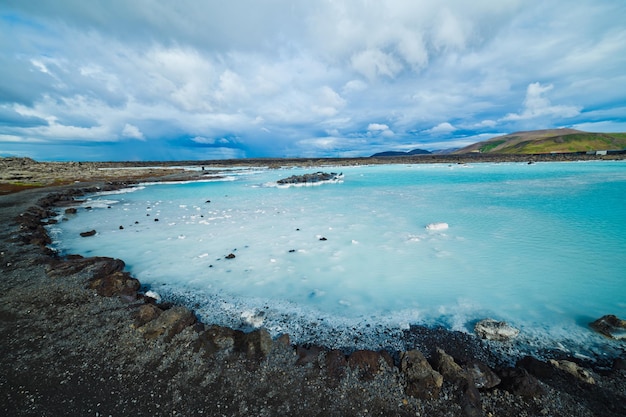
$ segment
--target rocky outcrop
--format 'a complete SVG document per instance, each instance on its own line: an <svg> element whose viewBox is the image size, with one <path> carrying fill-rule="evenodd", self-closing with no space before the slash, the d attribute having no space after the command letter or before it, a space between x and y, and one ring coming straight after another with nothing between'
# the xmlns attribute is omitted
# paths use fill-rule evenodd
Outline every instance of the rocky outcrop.
<svg viewBox="0 0 626 417"><path fill-rule="evenodd" d="M467 379L467 374L463 368L458 364L455 361L453 357L447 354L444 350L440 348L436 348L434 357L434 361L435 367L440 374L447 380L455 383Z"/></svg>
<svg viewBox="0 0 626 417"><path fill-rule="evenodd" d="M469 378L478 389L490 389L499 385L501 380L489 366L479 361L474 360L464 366L465 369Z"/></svg>
<svg viewBox="0 0 626 417"><path fill-rule="evenodd" d="M337 349L334 349L327 352L325 358L325 364L328 375L333 383L336 383L344 377L346 370L348 366L348 362L343 352Z"/></svg>
<svg viewBox="0 0 626 417"><path fill-rule="evenodd" d="M507 341L514 338L519 334L519 330L509 325L505 322L498 321L489 318L479 321L475 326L475 333L483 339L498 341Z"/></svg>
<svg viewBox="0 0 626 417"><path fill-rule="evenodd" d="M583 368L577 364L571 361L565 360L554 360L552 359L548 361L557 369L561 370L573 376L579 380L589 384L595 384L595 381L590 372Z"/></svg>
<svg viewBox="0 0 626 417"><path fill-rule="evenodd" d="M90 278L97 278L112 274L121 271L125 268L125 264L122 260L106 257L90 257L86 258L79 255L70 255L66 260L57 260L48 265L47 272L50 277L60 277L82 273L86 275Z"/></svg>
<svg viewBox="0 0 626 417"><path fill-rule="evenodd" d="M229 352L234 349L235 341L235 330L226 327L215 325L205 326L205 330L200 332L197 339L194 343L194 350L198 351L202 350L206 356L211 356L219 351L225 351Z"/></svg>
<svg viewBox="0 0 626 417"><path fill-rule="evenodd" d="M443 384L443 376L438 372L434 370L420 351L416 350L403 352L400 357L400 369L404 376L405 380L405 391L407 394L417 398L428 399L438 398Z"/></svg>
<svg viewBox="0 0 626 417"><path fill-rule="evenodd" d="M463 411L463 415L467 417L479 417L483 415L482 408L481 397L477 387L466 369L462 368L454 359L454 358L446 353L443 349L437 348L435 352L434 359L435 368L441 373L445 381L452 382L456 387L459 399L459 404Z"/></svg>
<svg viewBox="0 0 626 417"><path fill-rule="evenodd" d="M274 342L271 336L267 330L263 328L257 329L249 333L238 332L234 333L239 337L235 337L235 349L244 354L249 359L261 360L270 354L274 346Z"/></svg>
<svg viewBox="0 0 626 417"><path fill-rule="evenodd" d="M138 328L143 326L149 322L159 317L162 312L158 307L151 303L147 303L140 306L135 313L135 321L131 327Z"/></svg>
<svg viewBox="0 0 626 417"><path fill-rule="evenodd" d="M323 172L314 173L299 175L290 176L290 177L278 180L276 184L282 185L305 184L310 184L322 182L328 182L339 181L343 176L343 174L338 174L333 172L329 173Z"/></svg>
<svg viewBox="0 0 626 417"><path fill-rule="evenodd" d="M20 226L20 235L23 242L35 245L44 248L52 242L52 241L48 235L43 223L43 219L54 216L56 214L50 210L33 206L19 216L16 220Z"/></svg>
<svg viewBox="0 0 626 417"><path fill-rule="evenodd" d="M614 339L626 340L626 320L621 319L614 315L606 315L589 324L592 329L606 337Z"/></svg>
<svg viewBox="0 0 626 417"><path fill-rule="evenodd" d="M269 333L266 329L258 329L248 333L226 327L215 325L208 326L200 325L205 328L198 335L198 337L194 344L194 350L197 351L203 350L206 356L211 356L221 351L227 354L238 353L242 353L248 359L259 361L269 355L276 345L280 346L284 344L280 341L274 341Z"/></svg>
<svg viewBox="0 0 626 417"><path fill-rule="evenodd" d="M176 306L164 311L160 314L155 319L148 322L142 326L137 328L144 336L146 339L153 340L160 336L164 337L165 341L169 341L176 335L186 328L192 325L196 322L196 316L188 309L181 306Z"/></svg>
<svg viewBox="0 0 626 417"><path fill-rule="evenodd" d="M111 274L104 275L90 279L87 285L88 288L96 290L99 295L107 297L118 295L131 300L135 299L140 286L139 281L131 276L129 272L118 271Z"/></svg>
<svg viewBox="0 0 626 417"><path fill-rule="evenodd" d="M531 398L539 397L544 394L544 391L536 377L532 376L526 369L519 367L507 368L500 371L500 376L502 380L500 386L505 390L515 395Z"/></svg>
<svg viewBox="0 0 626 417"><path fill-rule="evenodd" d="M137 299L137 292L140 287L139 281L131 276L129 272L124 272L125 264L122 260L105 257L94 257L84 258L78 255L74 255L65 260L58 260L49 264L47 268L47 275L53 278L78 274L82 274L86 279L86 287L96 291L98 295L107 297L116 296L120 296L130 301Z"/></svg>

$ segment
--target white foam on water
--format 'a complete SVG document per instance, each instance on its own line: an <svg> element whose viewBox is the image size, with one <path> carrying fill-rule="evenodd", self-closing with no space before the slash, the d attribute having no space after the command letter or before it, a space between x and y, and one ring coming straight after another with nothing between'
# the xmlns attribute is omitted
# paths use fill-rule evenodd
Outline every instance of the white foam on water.
<svg viewBox="0 0 626 417"><path fill-rule="evenodd" d="M448 223L442 222L438 222L436 223L431 223L426 226L426 230L436 231L447 230L449 227Z"/></svg>
<svg viewBox="0 0 626 417"><path fill-rule="evenodd" d="M98 193L99 196L112 195L116 195L130 193L142 190L146 187L142 186L133 186L135 187L122 188L122 189L107 191L102 191Z"/></svg>
<svg viewBox="0 0 626 417"><path fill-rule="evenodd" d="M254 328L259 322L274 334L289 333L295 342L323 342L330 346L386 347L409 324L439 325L471 333L474 321L488 316L509 322L523 331L519 338L530 346L557 346L557 342L571 350L579 342L591 346L601 345L585 324L607 313L626 316L624 297L626 276L623 270L625 237L619 231L626 230L626 172L624 163L600 164L521 164L475 165L472 170L452 169L445 165L343 167L345 182L310 188L258 187L282 178L319 169L258 170L243 172L230 182L160 184L117 196L114 204L105 195L90 196L91 209L49 228L56 248L68 252L124 258L129 270L145 285L167 299L187 302L207 321L239 328ZM96 228L98 235L82 239L78 233Z"/></svg>

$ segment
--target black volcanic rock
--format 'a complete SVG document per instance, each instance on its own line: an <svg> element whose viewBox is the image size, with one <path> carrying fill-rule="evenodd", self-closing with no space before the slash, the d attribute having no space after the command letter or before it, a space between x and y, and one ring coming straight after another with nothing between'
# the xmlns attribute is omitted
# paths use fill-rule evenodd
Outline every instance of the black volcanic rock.
<svg viewBox="0 0 626 417"><path fill-rule="evenodd" d="M341 178L343 174L338 174L333 172L329 173L323 172L318 172L314 173L300 175L296 175L286 178L278 180L277 183L283 185L294 184L315 183L325 181L335 181Z"/></svg>

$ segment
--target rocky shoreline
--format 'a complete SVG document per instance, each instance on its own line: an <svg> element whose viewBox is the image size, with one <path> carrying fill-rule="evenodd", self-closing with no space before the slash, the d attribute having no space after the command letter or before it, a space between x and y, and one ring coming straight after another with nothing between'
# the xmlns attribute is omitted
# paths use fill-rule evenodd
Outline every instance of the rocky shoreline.
<svg viewBox="0 0 626 417"><path fill-rule="evenodd" d="M626 416L626 366L623 355L611 364L595 364L568 357L556 357L546 361L530 357L521 358L514 364L492 345L473 336L437 328L414 327L404 335L412 348L402 352L360 350L349 352L308 345L292 346L287 334L273 340L263 328L247 333L198 321L190 308L158 302L138 292L140 283L125 271L123 260L71 256L61 260L46 246L50 241L44 225L54 209L85 193L127 186L125 177L122 182L36 189L0 196L2 232L0 295L0 358L0 405L11 415L152 415L426 415L453 416Z"/></svg>

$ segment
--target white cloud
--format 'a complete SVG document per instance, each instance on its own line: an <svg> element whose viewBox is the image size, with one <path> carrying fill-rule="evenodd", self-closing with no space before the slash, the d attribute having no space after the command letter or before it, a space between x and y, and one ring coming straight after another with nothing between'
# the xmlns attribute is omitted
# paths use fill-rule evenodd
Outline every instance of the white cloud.
<svg viewBox="0 0 626 417"><path fill-rule="evenodd" d="M394 136L394 132L390 129L388 125L384 124L374 123L370 123L367 129L370 136L377 136L390 137Z"/></svg>
<svg viewBox="0 0 626 417"><path fill-rule="evenodd" d="M444 8L439 12L438 23L435 27L433 39L433 43L437 49L463 49L468 41L469 28L467 27L469 21L461 16L459 17L453 14L449 8Z"/></svg>
<svg viewBox="0 0 626 417"><path fill-rule="evenodd" d="M402 69L402 64L390 54L377 49L370 49L358 52L351 57L352 66L355 70L371 80L376 78L382 75L393 79Z"/></svg>
<svg viewBox="0 0 626 417"><path fill-rule="evenodd" d="M424 133L433 134L437 135L438 134L447 134L457 130L454 126L447 122L444 122L437 125L430 129L425 130Z"/></svg>
<svg viewBox="0 0 626 417"><path fill-rule="evenodd" d="M122 136L126 138L136 139L141 140L145 140L145 138L143 134L137 126L127 123L126 123L122 131Z"/></svg>
<svg viewBox="0 0 626 417"><path fill-rule="evenodd" d="M32 65L36 68L41 72L46 74L50 74L50 72L47 67L44 63L38 60L34 59L31 60Z"/></svg>
<svg viewBox="0 0 626 417"><path fill-rule="evenodd" d="M389 129L389 126L385 124L374 123L370 123L368 126L368 131L384 131Z"/></svg>
<svg viewBox="0 0 626 417"><path fill-rule="evenodd" d="M563 118L574 117L580 113L580 108L575 106L556 105L552 105L550 101L544 94L553 89L553 84L543 85L537 82L528 85L524 102L524 110L520 113L509 113L501 120L508 121L531 119L546 116L556 118Z"/></svg>
<svg viewBox="0 0 626 417"><path fill-rule="evenodd" d="M212 145L216 143L216 142L215 138L208 138L200 136L196 136L191 139L193 142L201 144L205 144Z"/></svg>
<svg viewBox="0 0 626 417"><path fill-rule="evenodd" d="M496 126L497 124L497 122L496 121L487 119L488 120L483 120L476 124L475 127L486 127L491 128Z"/></svg>
<svg viewBox="0 0 626 417"><path fill-rule="evenodd" d="M324 85L318 92L315 103L311 107L312 111L320 116L329 117L335 116L339 111L339 110L345 106L346 101L330 87Z"/></svg>
<svg viewBox="0 0 626 417"><path fill-rule="evenodd" d="M349 80L343 87L342 92L345 94L356 93L364 90L367 88L367 84L364 82L360 80Z"/></svg>

